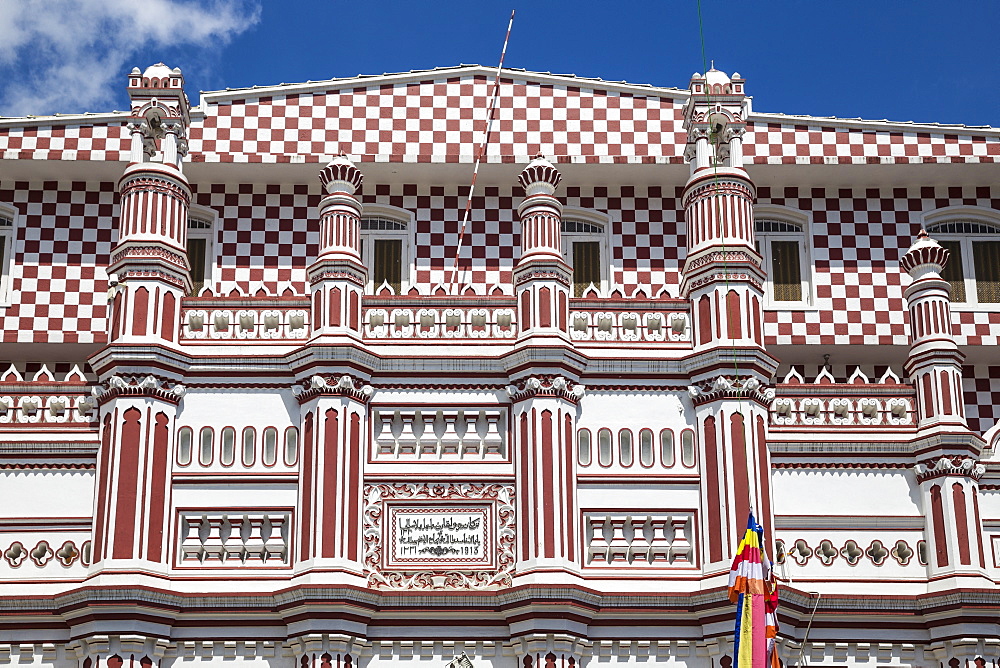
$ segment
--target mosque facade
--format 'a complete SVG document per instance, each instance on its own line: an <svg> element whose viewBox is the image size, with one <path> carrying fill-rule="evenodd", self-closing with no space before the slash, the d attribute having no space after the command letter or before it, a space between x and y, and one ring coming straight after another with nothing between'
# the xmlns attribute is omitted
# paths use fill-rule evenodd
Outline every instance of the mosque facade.
<svg viewBox="0 0 1000 668"><path fill-rule="evenodd" d="M130 111L0 119L0 664L27 668L373 668L423 665L485 668L732 667L735 610L726 593L730 566L751 512L762 526L779 591L777 652L785 666L987 667L1000 662L1000 361L1000 129L756 113L741 76L710 70L678 89L474 66L203 93L192 107L181 71L159 64L127 75ZM488 141L481 144L495 87L497 103Z"/></svg>

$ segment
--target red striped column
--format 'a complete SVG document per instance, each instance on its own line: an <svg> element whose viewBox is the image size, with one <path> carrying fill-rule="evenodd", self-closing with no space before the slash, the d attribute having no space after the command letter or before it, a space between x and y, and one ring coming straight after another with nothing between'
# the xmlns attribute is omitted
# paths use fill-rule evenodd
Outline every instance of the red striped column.
<svg viewBox="0 0 1000 668"><path fill-rule="evenodd" d="M96 477L94 525L92 539L94 564L97 569L166 571L169 567L170 505L170 466L173 456L174 422L179 404L184 394L184 386L150 376L132 383L113 375L103 386L98 398L101 414L101 436Z"/></svg>
<svg viewBox="0 0 1000 668"><path fill-rule="evenodd" d="M339 572L362 576L361 538L360 534L364 462L366 457L364 445L367 441L367 404L373 392L371 386L362 384L349 376L332 377L314 376L307 384L296 386L301 410L301 432L303 436L303 453L299 479L299 504L297 536L294 552L298 568L316 571Z"/></svg>
<svg viewBox="0 0 1000 668"><path fill-rule="evenodd" d="M513 436L519 510L518 578L535 573L578 572L581 560L580 523L576 491L575 468L577 458L575 433L579 402L585 391L584 386L560 376L548 377L529 377L507 388L513 404Z"/></svg>
<svg viewBox="0 0 1000 668"><path fill-rule="evenodd" d="M562 204L553 196L562 177L552 164L539 155L528 164L519 176L519 182L525 191L525 197L518 208L521 226L521 254L513 273L518 309L519 337L544 336L568 337L569 294L571 270L562 258Z"/></svg>
<svg viewBox="0 0 1000 668"><path fill-rule="evenodd" d="M363 173L345 156L338 156L320 172L319 178L327 195L320 201L320 244L318 257L308 268L312 306L311 325L315 336L346 336L360 337L361 325L361 298L367 279L367 270L361 262L360 218L363 207L354 195L363 183Z"/></svg>
<svg viewBox="0 0 1000 668"><path fill-rule="evenodd" d="M989 577L986 570L986 554L979 505L979 481L987 469L972 458L941 456L940 458L919 463L914 468L926 520L925 531L928 576L933 579L949 576Z"/></svg>

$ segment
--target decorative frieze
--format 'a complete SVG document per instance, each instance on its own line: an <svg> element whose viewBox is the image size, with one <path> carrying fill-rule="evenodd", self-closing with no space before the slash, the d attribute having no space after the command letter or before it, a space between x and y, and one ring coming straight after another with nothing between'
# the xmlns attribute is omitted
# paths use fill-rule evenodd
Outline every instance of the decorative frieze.
<svg viewBox="0 0 1000 668"><path fill-rule="evenodd" d="M532 376L507 386L507 393L514 403L538 397L554 397L563 399L576 405L584 395L586 388L583 384L577 383L562 376Z"/></svg>
<svg viewBox="0 0 1000 668"><path fill-rule="evenodd" d="M507 412L505 408L460 408L426 409L379 407L372 413L372 459L379 461L419 460L442 461L464 461L471 460L504 461L508 460L507 441Z"/></svg>
<svg viewBox="0 0 1000 668"><path fill-rule="evenodd" d="M724 376L719 376L714 381L701 385L693 385L688 387L688 393L695 406L722 399L751 400L766 406L774 399L775 393L774 388L765 388L756 378L749 376L731 378Z"/></svg>
<svg viewBox="0 0 1000 668"><path fill-rule="evenodd" d="M366 484L363 516L364 564L369 586L378 589L492 589L509 586L515 561L516 516L513 485L461 483Z"/></svg>
<svg viewBox="0 0 1000 668"><path fill-rule="evenodd" d="M586 549L585 553L586 567L634 567L661 568L692 567L695 561L693 513L689 512L667 514L585 512L584 517Z"/></svg>
<svg viewBox="0 0 1000 668"><path fill-rule="evenodd" d="M183 384L159 378L153 375L139 376L125 376L113 375L103 383L94 387L92 391L92 395L99 405L121 396L139 396L156 398L176 405L185 396L187 389Z"/></svg>
<svg viewBox="0 0 1000 668"><path fill-rule="evenodd" d="M319 395L347 396L366 404L374 393L372 386L347 375L340 376L339 378L314 375L309 380L293 386L292 391L300 404L304 403Z"/></svg>
<svg viewBox="0 0 1000 668"><path fill-rule="evenodd" d="M65 568L69 568L78 561L84 566L89 566L91 557L91 542L87 540L79 542L70 539L64 540L61 544L57 541L50 542L46 539L38 539L33 544L29 541L14 540L5 548L0 548L0 555L9 567L18 568L23 565L32 564L38 568L44 568L52 564L57 564Z"/></svg>
<svg viewBox="0 0 1000 668"><path fill-rule="evenodd" d="M288 544L291 519L291 511L219 511L179 510L178 515L178 547L176 555L177 566L229 568L249 566L268 567L280 567L289 564Z"/></svg>
<svg viewBox="0 0 1000 668"><path fill-rule="evenodd" d="M944 456L934 462L924 462L916 464L913 469L918 481L923 482L930 479L943 476L956 476L967 477L977 481L986 473L986 466L970 458L955 458Z"/></svg>

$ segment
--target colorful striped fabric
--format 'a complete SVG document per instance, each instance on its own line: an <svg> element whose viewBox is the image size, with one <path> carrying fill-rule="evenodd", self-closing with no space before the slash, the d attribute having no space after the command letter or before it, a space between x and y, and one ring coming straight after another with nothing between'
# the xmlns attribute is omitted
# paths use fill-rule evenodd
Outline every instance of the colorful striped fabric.
<svg viewBox="0 0 1000 668"><path fill-rule="evenodd" d="M777 632L776 611L778 598L773 574L763 546L763 530L750 512L746 532L739 545L730 574L729 597L737 606L734 642L734 657L733 668L762 668L769 666L776 668L780 666L774 647Z"/></svg>

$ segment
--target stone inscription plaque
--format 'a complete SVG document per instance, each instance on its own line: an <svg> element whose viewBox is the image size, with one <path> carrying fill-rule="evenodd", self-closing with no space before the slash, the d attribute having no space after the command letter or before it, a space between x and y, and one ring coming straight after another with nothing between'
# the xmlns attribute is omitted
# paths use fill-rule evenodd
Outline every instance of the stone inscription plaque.
<svg viewBox="0 0 1000 668"><path fill-rule="evenodd" d="M385 568L392 569L434 568L469 569L493 568L495 553L491 504L453 504L417 505L391 502L387 507L388 515L386 543L387 547Z"/></svg>

